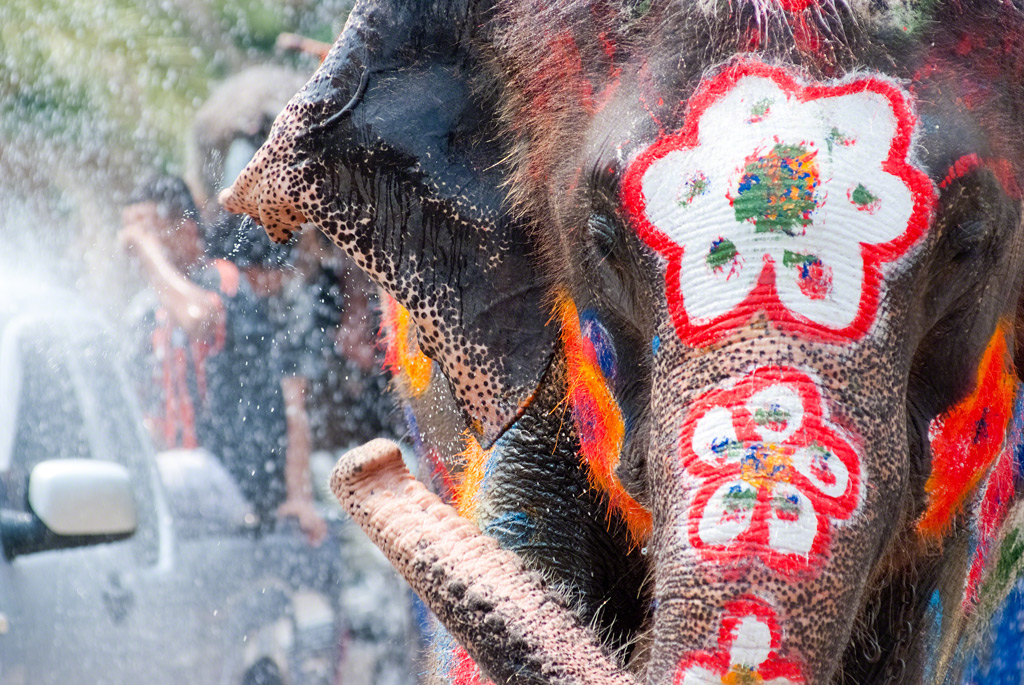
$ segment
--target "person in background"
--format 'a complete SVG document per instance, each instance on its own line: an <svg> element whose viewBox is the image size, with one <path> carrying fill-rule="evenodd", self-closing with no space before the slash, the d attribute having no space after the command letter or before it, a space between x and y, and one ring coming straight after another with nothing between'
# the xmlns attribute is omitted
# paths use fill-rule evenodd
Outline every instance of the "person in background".
<svg viewBox="0 0 1024 685"><path fill-rule="evenodd" d="M377 288L355 264L320 231L309 231L308 243L314 243L319 266L310 280L315 302L315 326L325 334L320 359L321 371L313 384L312 418L315 449L336 454L377 437L399 438L406 433L392 395L387 390L388 376L382 372L383 358L376 340L380 322Z"/></svg>
<svg viewBox="0 0 1024 685"><path fill-rule="evenodd" d="M196 114L188 141L188 177L215 236L210 242L217 255L236 263L267 310L274 330L272 364L277 371L287 408L287 496L278 510L281 516L294 517L312 541L324 521L310 502L314 485L321 503L338 506L325 484L340 450L382 435L397 437L401 434L376 345L375 288L361 271L317 229L304 230L289 246L274 245L261 228L224 212L215 199L220 188L230 185L268 135L273 119L310 76L279 66L261 65L233 75L215 88ZM336 547L344 559L345 576L337 585L338 599L349 628L336 679L349 685L373 685L380 682L399 682L385 673L412 671L407 642L416 639L410 606L416 600L356 525L331 525L324 547Z"/></svg>
<svg viewBox="0 0 1024 685"><path fill-rule="evenodd" d="M295 262L300 249L296 246L282 246L272 243L261 228L233 217L222 217L221 226L229 226L224 239L231 245L226 255L241 271L267 316L271 332L271 347L267 372L278 378L284 399L286 422L286 497L278 509L278 516L295 518L312 544L319 544L327 534L327 524L314 503L313 483L310 473L310 456L314 445L308 401L312 380L319 372L317 353L323 345L323 332L317 328L314 318L314 297L307 287L303 272L295 267Z"/></svg>
<svg viewBox="0 0 1024 685"><path fill-rule="evenodd" d="M316 508L309 466L312 439L307 404L311 370L304 350L319 344L303 311L309 311L307 304L296 300L295 270L292 265L294 250L273 244L260 228L243 222L241 217L227 213L216 202L217 191L236 177L268 134L274 118L308 77L287 67L261 64L231 76L217 87L195 114L187 143L188 180L200 202L201 213L210 227L209 253L235 264L269 320L271 346L265 374L275 376L284 399L286 423L285 496L278 509L278 516L295 518L311 544L321 544L327 533L327 524Z"/></svg>
<svg viewBox="0 0 1024 685"><path fill-rule="evenodd" d="M143 278L149 285L138 313L138 329L143 336L136 354L141 401L153 440L164 449L204 447L221 460L255 510L264 529L272 525L276 510L285 499L284 446L286 429L281 388L265 371L263 360L269 355L271 334L266 315L237 267L227 260L207 258L195 204L186 184L178 177L156 175L143 182L124 205L118 242L140 266Z"/></svg>
<svg viewBox="0 0 1024 685"><path fill-rule="evenodd" d="M376 349L375 286L316 229L305 231L287 247L273 243L261 228L223 211L216 202L217 190L231 183L268 135L275 116L304 82L307 76L283 67L264 65L237 73L218 86L196 113L188 141L189 181L202 201L202 213L212 227L211 251L237 265L267 311L273 330L273 365L281 380L287 415L287 496L278 513L296 518L312 542L320 541L327 527L314 505L308 467L313 452L334 453L381 435L397 437L396 416Z"/></svg>

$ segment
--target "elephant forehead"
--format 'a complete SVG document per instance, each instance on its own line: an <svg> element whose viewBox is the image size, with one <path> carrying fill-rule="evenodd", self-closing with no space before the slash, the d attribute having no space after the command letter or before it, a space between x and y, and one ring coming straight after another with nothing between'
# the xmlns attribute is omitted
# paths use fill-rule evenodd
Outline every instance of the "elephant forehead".
<svg viewBox="0 0 1024 685"><path fill-rule="evenodd" d="M677 333L689 345L711 344L761 311L784 327L805 336L835 343L861 339L874 324L882 285L882 264L901 260L927 230L934 197L933 183L909 158L917 123L909 95L887 79L875 76L830 83L803 82L783 68L745 61L701 82L690 100L682 129L655 141L629 165L623 183L623 203L641 239L666 259L666 292Z"/></svg>

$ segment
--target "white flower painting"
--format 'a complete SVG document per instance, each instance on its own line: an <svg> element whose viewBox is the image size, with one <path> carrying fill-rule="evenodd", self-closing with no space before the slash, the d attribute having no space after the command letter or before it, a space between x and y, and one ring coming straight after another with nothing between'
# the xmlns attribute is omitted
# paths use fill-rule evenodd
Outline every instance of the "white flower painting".
<svg viewBox="0 0 1024 685"><path fill-rule="evenodd" d="M688 342L718 336L760 311L784 325L830 340L860 338L874 321L879 297L880 264L901 257L926 230L932 197L931 181L906 160L915 122L904 93L888 81L866 79L835 85L803 86L782 70L751 63L728 70L697 90L682 132L660 139L630 165L624 188L625 201L645 240L670 260L666 286L680 335Z"/></svg>

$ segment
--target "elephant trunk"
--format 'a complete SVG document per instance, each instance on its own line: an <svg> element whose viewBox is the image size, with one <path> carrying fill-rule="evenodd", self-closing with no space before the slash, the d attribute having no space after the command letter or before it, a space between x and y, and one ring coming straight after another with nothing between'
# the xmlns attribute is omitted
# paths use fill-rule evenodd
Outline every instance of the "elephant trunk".
<svg viewBox="0 0 1024 685"><path fill-rule="evenodd" d="M829 683L847 643L871 570L895 529L901 490L905 487L906 424L895 370L880 370L877 356L837 365L829 350L780 345L775 338L723 346L723 353L688 357L686 349L655 362L666 387L687 388L655 403L655 415L667 430L652 442L648 458L649 482L667 484L653 489L655 595L654 640L648 672L651 682L693 683L724 682ZM871 376L857 369L874 368ZM800 348L800 357L786 353Z"/></svg>
<svg viewBox="0 0 1024 685"><path fill-rule="evenodd" d="M529 571L515 554L506 551L415 480L404 466L397 445L379 438L347 453L339 461L332 474L330 487L345 509L379 547L451 633L495 682L550 684L636 685L632 677L620 671L603 651L593 633L584 627L558 596L550 592L538 575Z"/></svg>

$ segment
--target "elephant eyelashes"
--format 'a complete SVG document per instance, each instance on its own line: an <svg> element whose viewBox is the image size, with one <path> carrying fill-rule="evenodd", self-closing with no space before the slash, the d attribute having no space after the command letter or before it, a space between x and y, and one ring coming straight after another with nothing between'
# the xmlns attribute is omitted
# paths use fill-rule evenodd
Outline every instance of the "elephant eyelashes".
<svg viewBox="0 0 1024 685"><path fill-rule="evenodd" d="M988 235L988 223L981 220L969 220L961 224L950 236L950 243L956 254L956 258L962 259L977 251L979 247L983 245Z"/></svg>
<svg viewBox="0 0 1024 685"><path fill-rule="evenodd" d="M614 220L607 216L602 214L592 214L588 220L588 231L590 239L603 259L609 257L613 252L618 240L618 232Z"/></svg>

